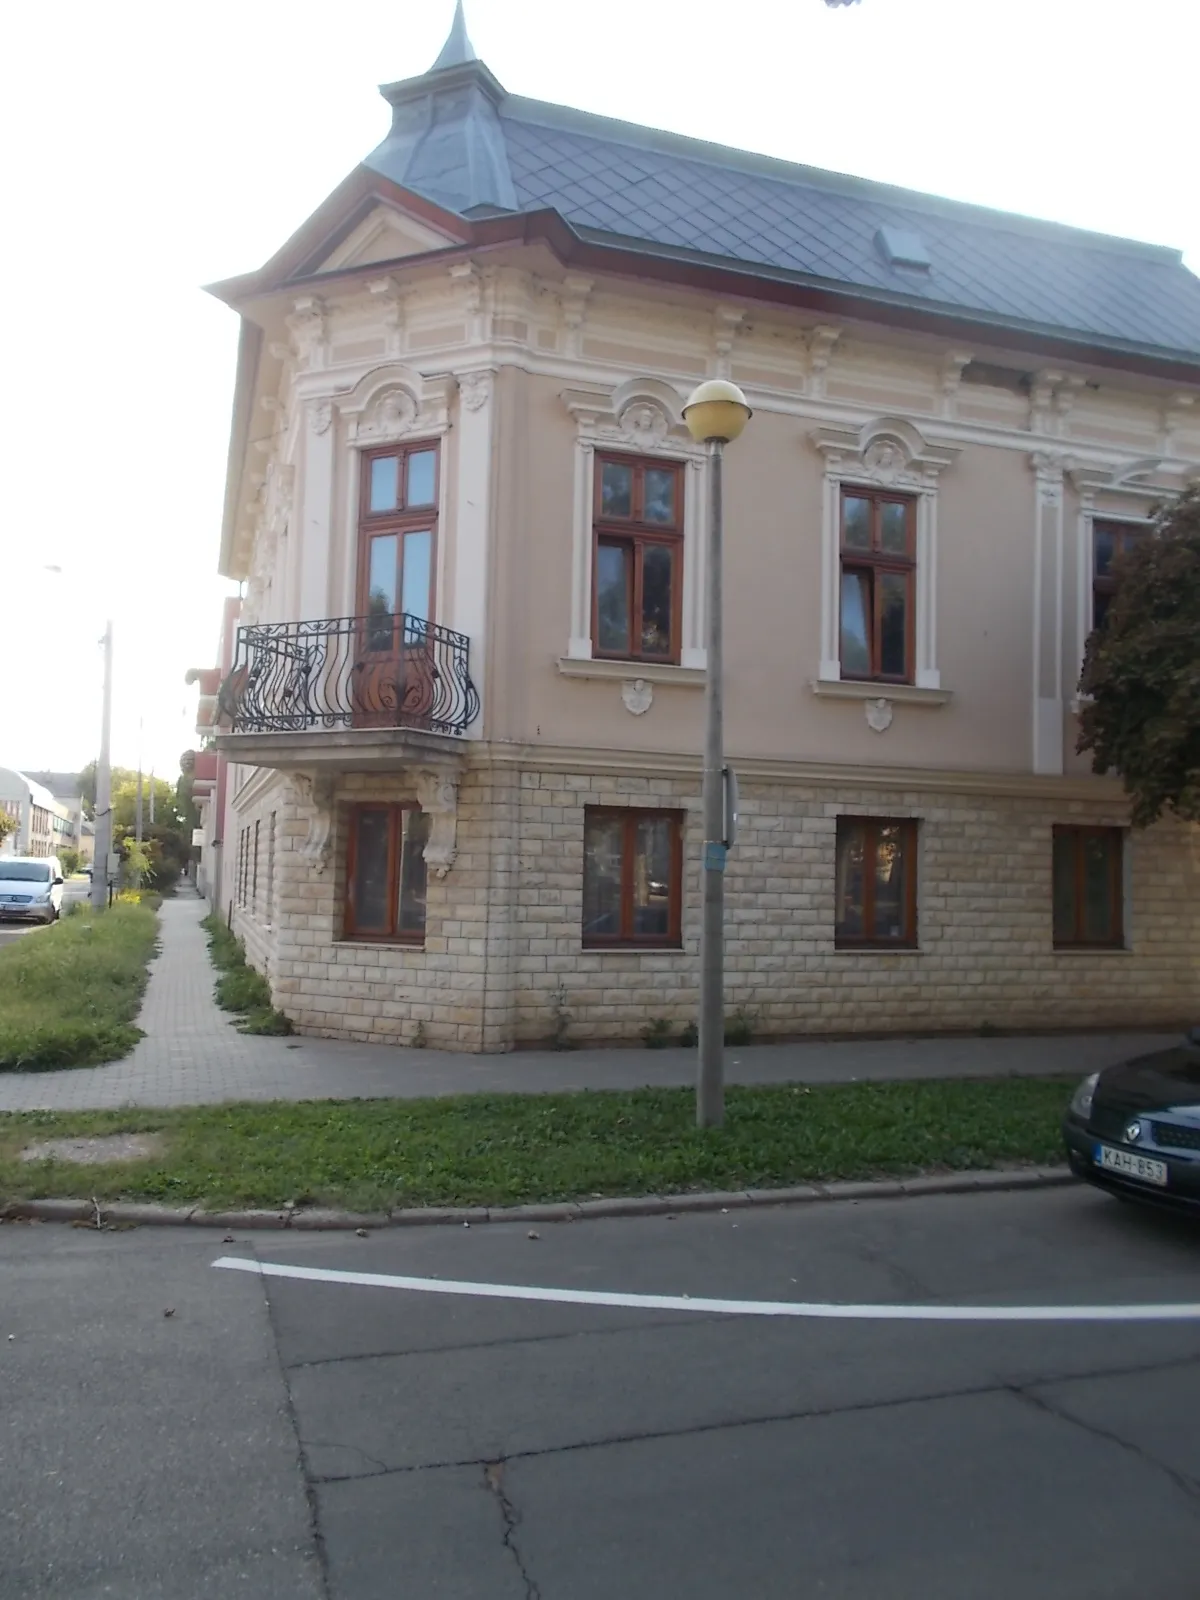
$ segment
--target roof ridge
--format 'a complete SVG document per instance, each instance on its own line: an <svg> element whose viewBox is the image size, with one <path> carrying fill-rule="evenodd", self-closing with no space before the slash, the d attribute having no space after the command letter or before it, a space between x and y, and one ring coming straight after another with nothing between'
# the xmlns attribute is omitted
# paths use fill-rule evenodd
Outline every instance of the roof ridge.
<svg viewBox="0 0 1200 1600"><path fill-rule="evenodd" d="M805 183L850 197L868 198L910 210L1045 239L1171 265L1183 264L1183 250L925 192L708 141L679 133L507 93L497 106L502 124L506 120L584 134L641 149L653 149L682 156L726 170L738 170L783 183Z"/></svg>

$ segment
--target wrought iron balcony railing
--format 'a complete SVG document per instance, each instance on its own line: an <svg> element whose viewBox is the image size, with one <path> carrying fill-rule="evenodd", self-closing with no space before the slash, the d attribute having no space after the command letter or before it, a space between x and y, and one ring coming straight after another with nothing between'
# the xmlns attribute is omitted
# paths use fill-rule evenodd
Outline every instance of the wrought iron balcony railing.
<svg viewBox="0 0 1200 1600"><path fill-rule="evenodd" d="M233 668L222 686L219 699L220 723L234 732L281 732L341 728L407 728L459 736L478 715L481 702L468 672L469 637L411 615L382 613L358 617L241 626Z"/></svg>

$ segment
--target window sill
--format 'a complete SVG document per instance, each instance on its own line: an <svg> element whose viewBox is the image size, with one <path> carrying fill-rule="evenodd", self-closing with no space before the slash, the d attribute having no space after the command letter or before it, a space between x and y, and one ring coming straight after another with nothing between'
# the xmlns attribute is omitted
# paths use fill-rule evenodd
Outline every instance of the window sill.
<svg viewBox="0 0 1200 1600"><path fill-rule="evenodd" d="M1054 945L1053 952L1056 956L1095 957L1111 957L1130 956L1134 951L1128 946L1072 944L1074 945Z"/></svg>
<svg viewBox="0 0 1200 1600"><path fill-rule="evenodd" d="M341 948L379 949L424 953L425 947L424 942L401 941L385 938L369 938L359 935L339 939L334 941L336 947Z"/></svg>
<svg viewBox="0 0 1200 1600"><path fill-rule="evenodd" d="M898 703L935 707L947 704L952 698L952 691L920 687L914 685L852 679L817 679L810 682L813 694L820 697L861 701L883 699Z"/></svg>
<svg viewBox="0 0 1200 1600"><path fill-rule="evenodd" d="M623 681L641 679L649 683L682 687L702 687L705 681L705 670L663 663L605 658L580 659L564 657L558 659L558 670L561 675L568 677Z"/></svg>
<svg viewBox="0 0 1200 1600"><path fill-rule="evenodd" d="M864 943L860 944L835 944L835 954L847 956L860 955L885 955L918 956L924 953L920 946L909 944Z"/></svg>
<svg viewBox="0 0 1200 1600"><path fill-rule="evenodd" d="M641 955L645 954L674 955L685 953L682 944L634 944L603 944L599 945L581 944L581 953L591 955L599 954L610 955Z"/></svg>

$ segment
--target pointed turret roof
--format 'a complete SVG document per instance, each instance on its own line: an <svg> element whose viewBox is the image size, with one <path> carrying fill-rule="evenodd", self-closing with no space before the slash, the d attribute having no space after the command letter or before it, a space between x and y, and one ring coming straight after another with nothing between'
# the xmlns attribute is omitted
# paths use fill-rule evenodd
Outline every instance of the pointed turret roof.
<svg viewBox="0 0 1200 1600"><path fill-rule="evenodd" d="M459 66L479 59L468 34L462 0L456 0L455 11L449 34L438 57L429 71L435 72L450 67Z"/></svg>

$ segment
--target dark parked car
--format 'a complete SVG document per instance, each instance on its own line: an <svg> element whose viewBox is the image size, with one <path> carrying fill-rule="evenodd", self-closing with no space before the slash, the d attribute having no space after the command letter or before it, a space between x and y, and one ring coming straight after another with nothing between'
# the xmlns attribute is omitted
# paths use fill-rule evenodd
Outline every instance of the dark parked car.
<svg viewBox="0 0 1200 1600"><path fill-rule="evenodd" d="M1114 1065L1087 1077L1076 1090L1062 1124L1069 1163L1077 1176L1116 1195L1200 1212L1200 1029L1193 1029L1178 1045Z"/></svg>

